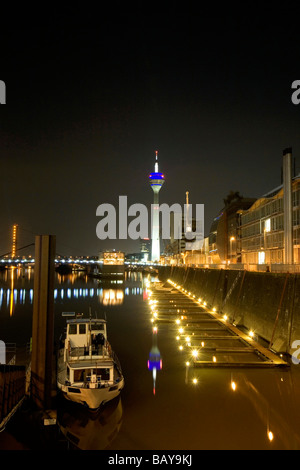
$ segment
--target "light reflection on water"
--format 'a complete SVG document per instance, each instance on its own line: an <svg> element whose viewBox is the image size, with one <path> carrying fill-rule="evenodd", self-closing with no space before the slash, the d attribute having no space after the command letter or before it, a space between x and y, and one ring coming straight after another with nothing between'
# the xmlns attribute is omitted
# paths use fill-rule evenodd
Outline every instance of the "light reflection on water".
<svg viewBox="0 0 300 470"><path fill-rule="evenodd" d="M100 284L82 275L56 276L55 320L60 334L66 320L61 317L61 311L88 311L90 304L96 310L107 314L110 341L120 360L125 378L125 386L120 398L96 415L92 414L80 407L75 409L69 404L60 408L58 417L62 431L73 444L83 449L133 450L138 449L152 450L179 449L185 450L202 449L300 449L300 408L298 402L300 387L300 371L297 365L292 365L290 369L195 369L187 365L184 352L179 351L176 339L177 325L160 324L157 333L153 329L146 285L141 276L135 273L122 283ZM16 270L14 274L14 285L12 290L10 273L0 273L0 337L14 325L21 341L28 341L33 295L33 273L25 277ZM14 310L10 317L10 300L13 292ZM159 363L163 357L163 368Z"/></svg>
<svg viewBox="0 0 300 470"><path fill-rule="evenodd" d="M95 287L90 288L80 287L56 287L54 290L54 300L75 300L81 298L99 298L100 304L107 305L121 305L124 300L124 296L130 296L143 295L146 289L142 287L127 287L123 286L123 281L110 281L109 287ZM16 287L15 283L21 279L20 270L13 267L10 272L6 272L4 277L2 275L2 285L4 280L5 287L0 287L0 310L4 305L9 308L10 317L14 314L14 311L17 304L21 305L25 305L26 303L33 304L33 287L21 288L20 286ZM73 274L71 277L71 284L74 284L77 276ZM58 278L59 285L63 282L60 275ZM27 280L30 280L31 274ZM18 274L14 272L18 270ZM138 281L136 277L134 281ZM32 272L32 269L28 271Z"/></svg>
<svg viewBox="0 0 300 470"><path fill-rule="evenodd" d="M153 393L155 396L156 390L157 371L160 371L162 368L162 358L160 352L158 348L158 338L157 340L158 334L157 329L158 328L154 327L152 333L152 346L150 351L147 365L149 370L152 371L153 385Z"/></svg>
<svg viewBox="0 0 300 470"><path fill-rule="evenodd" d="M127 298L140 298L142 302L145 290L141 274L135 273L130 273L122 280L116 280L100 282L81 274L72 274L66 277L56 274L54 294L55 306L55 321L58 325L57 330L60 335L65 324L65 319L61 318L61 312L68 310L88 313L91 304L96 312L100 309L107 308L105 312L109 316L113 309L122 307ZM123 411L121 396L108 404L96 413L91 413L86 409L65 400L59 400L58 413L58 422L61 430L71 444L81 449L104 449L113 442L121 427ZM33 287L34 275L23 270L16 269L0 272L0 338L5 338L6 330L10 330L10 323L17 326L14 340L18 342L26 341L30 338L24 333L26 329L30 336L31 330L30 326L33 306ZM109 331L109 336L113 338L113 327ZM26 328L19 328L20 323L25 324ZM122 335L125 329L121 327ZM114 319L109 324L113 325Z"/></svg>
<svg viewBox="0 0 300 470"><path fill-rule="evenodd" d="M81 298L90 298L99 297L100 303L107 305L118 305L123 304L124 296L134 295L143 295L143 289L136 288L116 289L109 289L97 288L99 289L66 288L54 289L54 299L68 299L68 300ZM25 304L27 299L31 305L33 302L33 288L29 289L22 289L14 288L12 284L11 288L5 288L7 289L0 288L0 309L5 304L10 307L10 315L13 315L14 310L16 303Z"/></svg>
<svg viewBox="0 0 300 470"><path fill-rule="evenodd" d="M58 412L57 417L60 429L69 442L74 446L82 450L102 450L111 444L120 430L122 422L123 412L121 395L110 402L102 409L97 412L91 412L79 405L69 402L65 402L58 406Z"/></svg>

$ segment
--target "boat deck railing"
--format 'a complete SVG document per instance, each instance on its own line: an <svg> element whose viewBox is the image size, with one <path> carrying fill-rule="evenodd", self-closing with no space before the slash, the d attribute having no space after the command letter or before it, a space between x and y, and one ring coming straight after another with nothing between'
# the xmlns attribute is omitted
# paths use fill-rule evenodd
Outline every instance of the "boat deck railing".
<svg viewBox="0 0 300 470"><path fill-rule="evenodd" d="M71 384L70 382L66 381L66 385L73 387L77 387L87 389L101 389L113 387L118 386L118 385L121 381L122 378L120 377L115 378L113 381L108 380L104 380L99 377L96 382L91 382L90 380L86 380L82 382L75 382Z"/></svg>
<svg viewBox="0 0 300 470"><path fill-rule="evenodd" d="M74 361L82 360L90 358L107 358L112 357L112 352L109 343L105 345L101 345L95 346L95 345L88 347L75 347L67 349L67 360L71 362Z"/></svg>
<svg viewBox="0 0 300 470"><path fill-rule="evenodd" d="M112 350L111 355L116 365L119 372L120 376L122 376L122 370L120 362L118 358L118 357L114 351L113 352Z"/></svg>

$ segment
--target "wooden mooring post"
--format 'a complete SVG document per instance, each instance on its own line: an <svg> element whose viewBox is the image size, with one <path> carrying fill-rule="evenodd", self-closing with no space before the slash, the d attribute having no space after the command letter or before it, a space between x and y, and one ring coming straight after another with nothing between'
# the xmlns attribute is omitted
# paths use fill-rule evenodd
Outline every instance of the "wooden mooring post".
<svg viewBox="0 0 300 470"><path fill-rule="evenodd" d="M49 235L40 235L35 237L35 256L34 279L33 317L32 324L32 346L31 369L31 397L34 403L38 408L45 409L51 408L52 398L53 349L54 333L54 264L56 244L55 236Z"/></svg>

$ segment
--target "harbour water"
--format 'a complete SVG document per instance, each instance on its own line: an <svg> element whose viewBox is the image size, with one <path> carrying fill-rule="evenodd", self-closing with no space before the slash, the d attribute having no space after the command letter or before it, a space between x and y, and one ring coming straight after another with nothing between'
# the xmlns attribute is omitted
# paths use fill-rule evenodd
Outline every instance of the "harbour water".
<svg viewBox="0 0 300 470"><path fill-rule="evenodd" d="M109 339L120 360L125 378L125 387L119 398L114 400L97 413L92 414L82 407L63 401L58 410L59 433L75 448L94 450L157 450L236 449L300 449L300 410L298 398L300 390L300 366L291 364L289 368L258 369L254 368L205 368L195 369L186 366L186 351L179 351L176 339L177 325L173 322L159 323L157 332L153 332L146 280L140 273L126 273L125 280L102 283L81 273L65 276L56 275L55 290L55 340L57 341L66 321L61 312L76 312L88 315L89 309L99 317L105 316L108 322L108 333ZM30 341L33 294L33 271L17 270L0 272L0 339L8 343L16 343L24 348ZM14 437L19 447L30 448L30 436L18 432ZM14 417L4 433L0 433L0 445L6 434L15 433L14 424L18 418Z"/></svg>

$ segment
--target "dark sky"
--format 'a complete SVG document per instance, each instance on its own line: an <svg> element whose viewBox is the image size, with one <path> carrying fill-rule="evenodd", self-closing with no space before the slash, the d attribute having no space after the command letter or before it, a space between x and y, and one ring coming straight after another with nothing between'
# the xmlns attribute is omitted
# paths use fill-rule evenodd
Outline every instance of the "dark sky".
<svg viewBox="0 0 300 470"><path fill-rule="evenodd" d="M153 170L155 150L159 150L160 168L165 174L166 182L160 193L160 202L185 204L185 191L190 191L190 202L205 205L206 235L213 219L223 207L223 199L232 189L247 197L258 197L280 184L282 151L291 146L300 172L300 107L291 103L291 83L300 78L300 31L296 11L263 9L252 2L252 8L220 10L215 6L210 11L198 10L186 4L186 10L171 10L161 13L158 5L144 4L149 10L120 12L113 3L110 12L89 9L82 4L75 3L72 8L45 12L41 21L8 21L1 31L1 51L0 79L5 81L7 90L7 104L0 107L0 139L1 171L0 254L9 251L9 237L12 223L20 225L20 245L30 243L36 233L54 234L57 238L57 252L63 254L96 254L102 249L112 248L137 251L138 242L100 241L96 236L96 208L102 203L118 204L118 195L127 195L129 204L137 203L152 204L152 192L148 183L148 173Z"/></svg>

